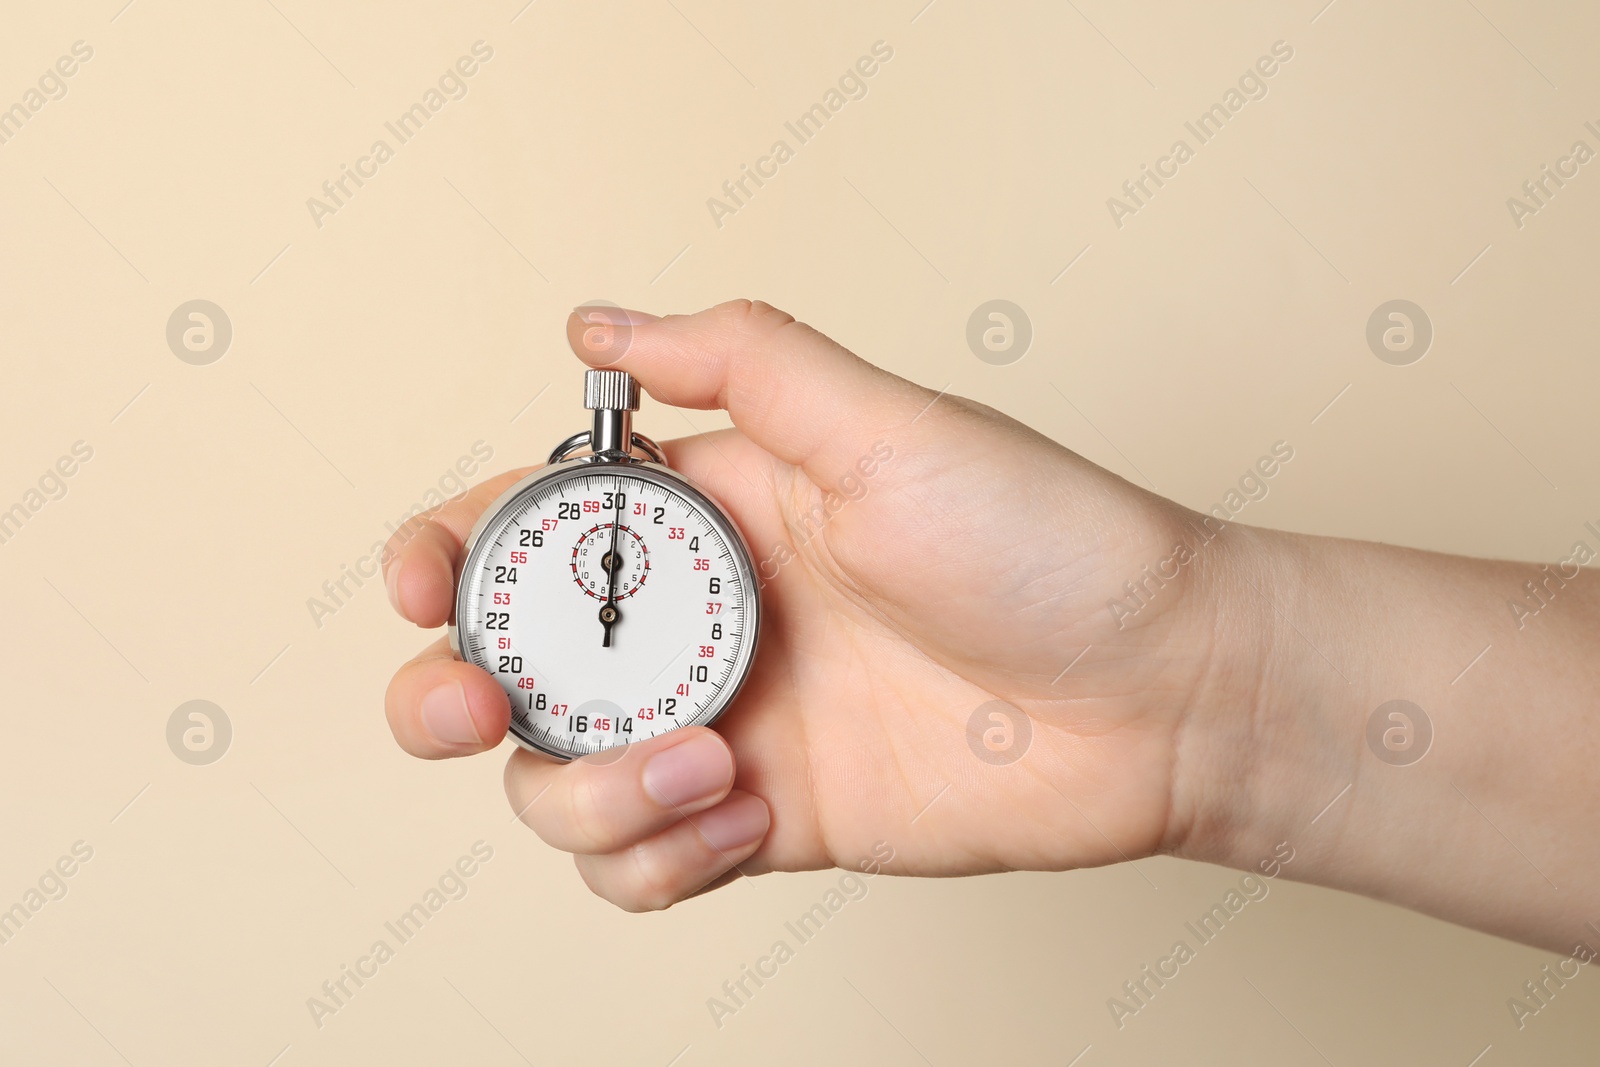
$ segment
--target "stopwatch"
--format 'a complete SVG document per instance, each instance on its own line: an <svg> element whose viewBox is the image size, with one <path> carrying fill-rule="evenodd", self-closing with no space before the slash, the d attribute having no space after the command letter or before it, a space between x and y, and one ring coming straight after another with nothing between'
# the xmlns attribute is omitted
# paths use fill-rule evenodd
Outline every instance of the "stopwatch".
<svg viewBox="0 0 1600 1067"><path fill-rule="evenodd" d="M511 736L527 749L562 761L648 739L685 726L712 724L730 706L753 664L760 620L759 591L749 550L736 524L708 495L668 465L660 446L632 430L632 415L639 407L639 385L624 371L589 370L585 377L585 407L593 412L592 429L574 434L553 449L545 466L512 486L483 513L468 537L458 578L450 638L455 654L493 676L511 699Z"/></svg>

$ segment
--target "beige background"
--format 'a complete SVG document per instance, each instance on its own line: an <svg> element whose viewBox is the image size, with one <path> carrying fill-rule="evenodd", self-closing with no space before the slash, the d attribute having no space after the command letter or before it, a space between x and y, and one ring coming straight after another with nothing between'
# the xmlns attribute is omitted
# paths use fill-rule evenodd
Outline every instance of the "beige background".
<svg viewBox="0 0 1600 1067"><path fill-rule="evenodd" d="M1210 506L1279 438L1297 453L1245 521L1466 552L1555 560L1600 512L1593 322L1600 165L1589 166L1519 230L1504 201L1600 121L1594 8L1497 0L1178 4L812 3L498 1L452 5L93 0L0 11L0 107L16 102L79 39L95 54L0 152L0 311L6 372L0 398L0 509L17 502L80 439L94 456L0 551L8 719L0 763L0 908L13 904L80 839L94 855L0 952L0 1061L100 1064L618 1063L1479 1064L1592 1063L1600 979L1586 973L1519 1033L1505 1004L1550 956L1360 899L1280 882L1119 1032L1105 1002L1237 880L1234 872L1161 860L1091 872L930 882L878 879L719 1031L705 1003L836 881L836 874L763 878L656 916L627 916L589 896L567 861L508 820L499 754L444 766L407 759L388 738L380 701L390 670L427 639L393 617L375 581L317 627L306 605L481 439L499 468L535 460L584 421L561 323L578 301L686 311L739 295L769 299L900 374L995 404L1108 467L1193 506ZM1295 54L1227 128L1119 230L1105 203L1279 39ZM868 87L720 229L705 204L879 39L895 50ZM305 1003L480 838L495 857L320 1030ZM494 58L320 230L305 205L479 39ZM1393 297L1419 302L1437 330L1431 351L1408 368L1380 363L1363 340L1368 314ZM991 297L1023 306L1036 336L1020 362L992 367L967 350L967 316ZM197 297L226 309L235 338L213 365L180 363L164 340L171 311ZM235 733L219 763L190 767L167 749L167 718L192 698L220 704ZM664 438L720 423L648 405L639 428Z"/></svg>

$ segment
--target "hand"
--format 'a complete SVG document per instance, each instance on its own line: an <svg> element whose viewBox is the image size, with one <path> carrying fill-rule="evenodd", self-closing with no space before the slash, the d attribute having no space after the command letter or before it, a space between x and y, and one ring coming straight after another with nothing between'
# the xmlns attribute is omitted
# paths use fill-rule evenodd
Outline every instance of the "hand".
<svg viewBox="0 0 1600 1067"><path fill-rule="evenodd" d="M549 843L572 853L592 890L631 910L662 908L742 874L840 865L922 876L1087 866L1167 852L1255 870L1268 855L1294 855L1286 876L1355 891L1549 948L1600 955L1600 926L1588 908L1600 889L1600 859L1582 845L1600 832L1592 753L1600 750L1600 671L1591 636L1600 630L1600 586L1586 539L1561 564L1532 567L1219 524L1136 488L992 410L888 375L770 306L738 302L667 319L597 308L567 324L574 351L590 364L628 370L661 403L727 410L736 428L668 443L670 461L728 507L753 547L764 586L765 626L751 678L716 730L688 729L563 766L515 751L505 781L514 810ZM453 659L443 639L396 673L385 702L393 733L409 752L431 758L477 753L502 741L509 701L488 674ZM393 542L385 580L399 613L426 628L447 622L462 540L481 511L526 471L512 471L411 524ZM1436 711L1449 732L1421 763L1374 748L1370 725L1396 697Z"/></svg>
<svg viewBox="0 0 1600 1067"><path fill-rule="evenodd" d="M766 616L752 677L716 729L693 728L564 766L516 750L504 777L511 805L546 842L572 853L592 890L628 910L662 908L740 873L850 866L892 849L891 874L945 875L1100 865L1177 847L1194 825L1194 797L1180 779L1178 738L1194 708L1224 703L1233 678L1216 629L1229 594L1215 578L1231 549L1220 540L1154 591L1131 618L1108 609L1181 539L1189 512L1131 485L990 408L913 384L867 364L821 334L764 304L741 301L666 319L605 309L567 324L574 351L589 364L629 371L657 401L690 409L726 409L736 428L667 443L669 461L731 511L758 559ZM396 673L386 698L390 727L405 750L427 758L471 754L498 745L508 728L508 699L487 673L454 659L442 639ZM397 611L425 628L448 621L462 540L481 511L526 470L493 479L399 533L385 577ZM1243 612L1231 615L1228 648L1251 639Z"/></svg>

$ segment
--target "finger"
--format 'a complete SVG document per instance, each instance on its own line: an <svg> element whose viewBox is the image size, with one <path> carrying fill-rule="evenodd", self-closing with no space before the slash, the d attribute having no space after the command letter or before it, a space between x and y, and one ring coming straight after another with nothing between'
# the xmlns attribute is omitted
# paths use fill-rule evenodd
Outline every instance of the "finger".
<svg viewBox="0 0 1600 1067"><path fill-rule="evenodd" d="M625 910L635 912L662 910L701 891L713 882L726 877L759 848L770 826L770 813L762 798L737 790L715 807L681 821L648 839L609 855L577 855L575 863L591 891Z"/></svg>
<svg viewBox="0 0 1600 1067"><path fill-rule="evenodd" d="M440 638L398 671L389 684L385 699L386 716L394 737L405 751L420 758L435 759L467 755L496 747L504 737L510 722L510 703L504 691L490 675L475 666L455 659L445 638Z"/></svg>
<svg viewBox="0 0 1600 1067"><path fill-rule="evenodd" d="M718 803L729 793L735 773L730 747L718 734L704 727L693 727L561 765L520 750L508 762L505 781L508 798L521 820L552 846L573 853L607 853L626 848Z"/></svg>
<svg viewBox="0 0 1600 1067"><path fill-rule="evenodd" d="M440 506L411 518L391 536L383 553L385 582L392 607L403 617L425 628L434 628L449 621L454 602L455 574L467 535L483 511L509 487L536 468L528 467L503 473Z"/></svg>
<svg viewBox="0 0 1600 1067"><path fill-rule="evenodd" d="M568 338L575 352L589 365L626 370L657 400L682 407L727 410L735 425L759 445L786 462L803 467L815 483L829 488L868 456L886 428L910 423L926 409L938 395L863 361L832 340L762 302L735 301L693 314L661 318L610 308L578 308L568 320ZM619 313L629 318L626 326L615 326Z"/></svg>

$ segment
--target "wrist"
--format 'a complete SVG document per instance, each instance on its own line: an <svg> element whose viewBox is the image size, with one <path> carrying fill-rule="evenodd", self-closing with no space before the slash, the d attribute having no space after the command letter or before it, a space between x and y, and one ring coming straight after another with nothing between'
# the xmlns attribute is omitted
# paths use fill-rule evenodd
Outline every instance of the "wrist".
<svg viewBox="0 0 1600 1067"><path fill-rule="evenodd" d="M1250 870L1312 827L1332 822L1341 792L1359 771L1361 724L1352 718L1355 701L1347 660L1350 621L1339 618L1345 602L1341 590L1324 585L1344 580L1328 559L1313 559L1308 541L1330 542L1234 524L1221 530L1207 548L1199 576L1205 595L1195 599L1202 616L1191 624L1209 630L1210 654L1176 736L1171 815L1161 850L1184 858Z"/></svg>
<svg viewBox="0 0 1600 1067"><path fill-rule="evenodd" d="M1589 635L1600 630L1600 579L1584 574L1547 593L1565 614L1543 617L1537 634L1518 627L1506 603L1545 573L1527 565L1474 560L1382 545L1230 527L1216 539L1204 598L1214 616L1214 661L1177 734L1170 826L1162 850L1187 858L1250 870L1277 856L1287 877L1382 899L1481 930L1565 951L1599 919L1592 906L1600 868L1590 849L1569 847L1600 832L1592 754L1600 745L1600 726L1588 710L1600 682Z"/></svg>

